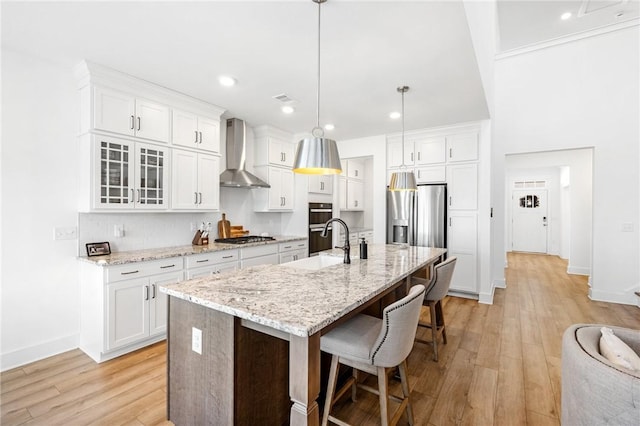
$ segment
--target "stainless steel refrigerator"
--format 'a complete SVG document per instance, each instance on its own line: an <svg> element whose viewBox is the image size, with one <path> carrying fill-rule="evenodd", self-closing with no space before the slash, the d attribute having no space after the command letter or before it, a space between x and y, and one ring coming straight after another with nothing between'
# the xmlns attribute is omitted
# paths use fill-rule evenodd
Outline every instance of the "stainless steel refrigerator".
<svg viewBox="0 0 640 426"><path fill-rule="evenodd" d="M414 192L406 191L387 191L387 243L406 243L410 245L446 248L446 184L426 184L418 186L418 190Z"/></svg>

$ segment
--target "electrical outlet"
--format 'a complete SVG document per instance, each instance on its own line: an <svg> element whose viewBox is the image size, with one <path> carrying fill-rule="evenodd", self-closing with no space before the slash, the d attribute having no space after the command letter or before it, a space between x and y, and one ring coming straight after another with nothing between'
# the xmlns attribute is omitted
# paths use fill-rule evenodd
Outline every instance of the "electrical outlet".
<svg viewBox="0 0 640 426"><path fill-rule="evenodd" d="M193 351L201 355L202 353L202 332L201 330L194 327L192 327L192 351Z"/></svg>
<svg viewBox="0 0 640 426"><path fill-rule="evenodd" d="M70 240L77 239L77 227L58 227L54 229L54 240Z"/></svg>
<svg viewBox="0 0 640 426"><path fill-rule="evenodd" d="M632 223L622 223L622 224L621 228L622 232L633 232L634 230L634 224Z"/></svg>
<svg viewBox="0 0 640 426"><path fill-rule="evenodd" d="M197 230L197 223L191 223L190 225L190 229L193 233L194 232Z"/></svg>
<svg viewBox="0 0 640 426"><path fill-rule="evenodd" d="M125 232L124 229L124 225L120 224L116 224L115 226L114 224L114 237L119 238L125 237L124 236Z"/></svg>

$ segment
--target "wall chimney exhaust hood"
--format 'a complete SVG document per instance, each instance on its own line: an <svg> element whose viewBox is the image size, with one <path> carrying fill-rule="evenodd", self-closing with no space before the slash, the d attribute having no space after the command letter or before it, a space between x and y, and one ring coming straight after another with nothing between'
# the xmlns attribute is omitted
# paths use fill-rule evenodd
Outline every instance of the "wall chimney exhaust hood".
<svg viewBox="0 0 640 426"><path fill-rule="evenodd" d="M246 154L246 126L244 121L236 118L227 119L226 144L226 163L227 169L220 174L220 187L244 188L248 189L257 188L270 188L270 185L252 174L245 170Z"/></svg>

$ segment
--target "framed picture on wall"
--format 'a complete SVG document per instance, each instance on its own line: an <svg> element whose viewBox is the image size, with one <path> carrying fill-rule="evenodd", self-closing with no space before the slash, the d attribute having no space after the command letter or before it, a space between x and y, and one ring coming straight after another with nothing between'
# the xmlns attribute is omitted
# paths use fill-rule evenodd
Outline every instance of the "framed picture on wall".
<svg viewBox="0 0 640 426"><path fill-rule="evenodd" d="M96 243L87 243L86 246L87 255L90 257L93 256L98 256L111 254L110 246L109 242L100 242Z"/></svg>

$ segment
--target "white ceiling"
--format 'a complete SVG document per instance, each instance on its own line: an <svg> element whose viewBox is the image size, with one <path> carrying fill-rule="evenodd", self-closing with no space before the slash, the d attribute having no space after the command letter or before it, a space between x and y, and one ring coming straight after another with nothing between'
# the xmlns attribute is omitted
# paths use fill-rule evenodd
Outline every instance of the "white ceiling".
<svg viewBox="0 0 640 426"><path fill-rule="evenodd" d="M1 2L2 47L29 53L70 68L83 59L95 62L215 104L227 110L226 116L244 118L250 126L269 124L292 133L309 132L316 122L317 5L310 0L285 1L113 2L80 1L74 2ZM401 122L389 119L389 112L400 109L401 99L395 88L401 84L412 87L405 97L405 125L408 130L483 119L489 116L463 5L459 0L435 1L368 1L330 0L322 5L322 43L321 124L332 122L337 128L327 136L341 139L400 132ZM583 2L499 1L498 6L501 45L503 50L558 36L557 13L560 3L575 7ZM285 115L280 111L281 103L271 97L284 93L294 100L295 114ZM233 89L220 87L216 78L221 74L233 75L239 82Z"/></svg>

